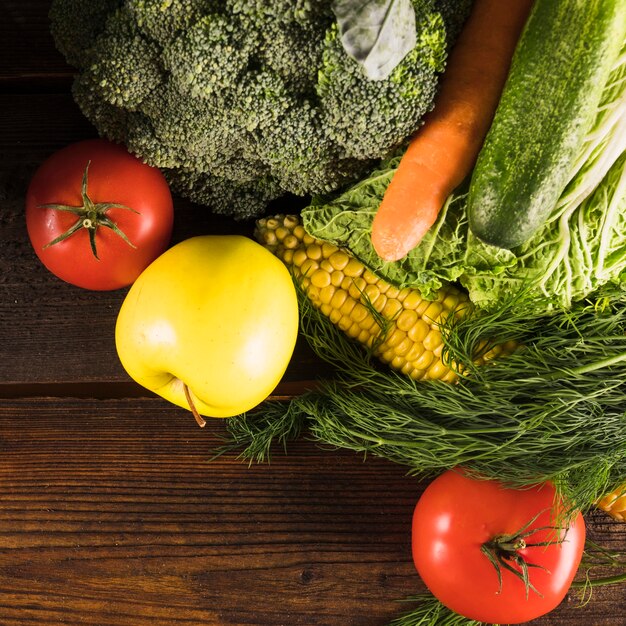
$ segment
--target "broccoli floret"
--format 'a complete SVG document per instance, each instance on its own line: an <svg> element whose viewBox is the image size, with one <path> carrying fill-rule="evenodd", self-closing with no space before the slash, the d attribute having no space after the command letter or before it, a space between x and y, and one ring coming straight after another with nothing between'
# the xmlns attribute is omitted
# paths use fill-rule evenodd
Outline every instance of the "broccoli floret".
<svg viewBox="0 0 626 626"><path fill-rule="evenodd" d="M445 24L448 42L451 46L458 36L463 27L465 21L471 10L474 0L434 0L436 11L440 14L443 19Z"/></svg>
<svg viewBox="0 0 626 626"><path fill-rule="evenodd" d="M97 94L111 105L130 111L135 111L152 91L161 83L163 74L158 58L159 49L155 43L142 34L131 12L123 7L113 13L107 21L103 37L97 38L91 50L92 56L90 66L83 71L89 82L97 82Z"/></svg>
<svg viewBox="0 0 626 626"><path fill-rule="evenodd" d="M418 20L418 38L417 45L394 70L387 80L369 81L360 68L345 54L335 24L328 30L325 42L322 66L320 70L317 88L324 126L341 149L343 157L374 159L384 158L416 130L418 121L431 109L437 85L437 74L444 70L447 46L444 21L439 13L426 11L425 7L430 2L415 0Z"/></svg>
<svg viewBox="0 0 626 626"><path fill-rule="evenodd" d="M261 214L269 201L286 193L301 195L332 193L363 175L380 159L399 147L419 126L421 117L432 107L435 91L454 32L467 16L471 0L442 0L415 0L417 44L386 80L372 82L343 50L330 0L89 0L53 0L51 11L52 29L58 48L79 71L73 86L74 99L104 137L124 144L145 161L162 169L174 191L210 207L213 211L247 219Z"/></svg>
<svg viewBox="0 0 626 626"><path fill-rule="evenodd" d="M171 185L172 191L200 204L211 206L216 214L224 214L243 219L260 215L269 202L281 195L281 189L276 180L269 176L259 176L252 182L246 182L240 179L235 182L230 178L226 178L208 173L201 173L196 170L188 170L181 167L174 170L162 170ZM250 172L250 168L246 168L246 172Z"/></svg>
<svg viewBox="0 0 626 626"><path fill-rule="evenodd" d="M168 46L178 35L183 33L197 22L199 17L217 12L223 3L219 0L127 0L125 4L130 12L132 12L139 28L144 34L162 46Z"/></svg>
<svg viewBox="0 0 626 626"><path fill-rule="evenodd" d="M50 8L49 15L51 23L51 31L57 48L62 53L69 64L81 69L88 65L90 54L90 49L96 38L101 32L107 17L121 6L123 0L91 0L87 3L83 0L65 0L61 2L53 2Z"/></svg>
<svg viewBox="0 0 626 626"><path fill-rule="evenodd" d="M251 37L243 42L234 22L229 17L213 13L201 18L170 43L163 48L162 59L165 70L169 72L171 81L175 84L180 93L202 98L217 93L233 90L239 82L241 74L245 72L250 58L255 49L255 33L251 30Z"/></svg>

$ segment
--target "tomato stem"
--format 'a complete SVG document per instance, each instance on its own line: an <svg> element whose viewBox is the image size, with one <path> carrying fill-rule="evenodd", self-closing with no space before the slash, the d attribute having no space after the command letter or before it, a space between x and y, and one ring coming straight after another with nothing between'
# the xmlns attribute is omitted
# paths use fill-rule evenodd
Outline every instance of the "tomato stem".
<svg viewBox="0 0 626 626"><path fill-rule="evenodd" d="M540 596L542 595L530 582L529 567L544 569L542 566L527 562L519 551L532 547L546 546L564 542L564 538L549 541L529 543L526 539L540 530L560 530L560 527L552 526L546 526L531 528L533 524L545 510L538 512L534 517L515 533L499 535L484 543L481 547L481 551L489 560L496 570L499 584L498 593L501 593L503 583L502 570L508 571L524 582L527 599L531 589Z"/></svg>
<svg viewBox="0 0 626 626"><path fill-rule="evenodd" d="M88 231L91 250L95 258L99 260L96 244L96 234L99 227L103 226L112 230L130 246L136 248L126 235L106 214L109 209L116 208L128 210L138 215L139 212L127 206L116 203L94 203L88 195L88 169L92 161L88 161L83 174L81 190L82 206L75 206L52 203L41 205L37 208L45 208L74 213L78 219L69 229L45 245L44 249L67 239L83 227Z"/></svg>

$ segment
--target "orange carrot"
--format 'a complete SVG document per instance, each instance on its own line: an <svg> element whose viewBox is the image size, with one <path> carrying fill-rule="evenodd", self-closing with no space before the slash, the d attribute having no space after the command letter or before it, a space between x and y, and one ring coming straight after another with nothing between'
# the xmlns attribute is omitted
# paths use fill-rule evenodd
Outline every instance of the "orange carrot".
<svg viewBox="0 0 626 626"><path fill-rule="evenodd" d="M462 182L472 169L491 123L504 86L515 47L532 6L532 0L476 0L471 13L449 56L447 67L442 77L434 108L424 119L424 124L413 137L390 183L374 218L371 236L374 248L381 258L388 261L399 260L417 245L436 220L441 209L451 192Z"/></svg>

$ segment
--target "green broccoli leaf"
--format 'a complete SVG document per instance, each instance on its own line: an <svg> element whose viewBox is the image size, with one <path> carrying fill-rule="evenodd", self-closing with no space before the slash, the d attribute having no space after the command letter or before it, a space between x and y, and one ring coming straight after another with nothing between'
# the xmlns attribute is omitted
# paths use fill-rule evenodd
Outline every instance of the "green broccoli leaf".
<svg viewBox="0 0 626 626"><path fill-rule="evenodd" d="M347 54L359 63L370 80L385 80L407 54L414 48L417 42L415 12L412 0L334 0L331 5L339 26L342 44Z"/></svg>

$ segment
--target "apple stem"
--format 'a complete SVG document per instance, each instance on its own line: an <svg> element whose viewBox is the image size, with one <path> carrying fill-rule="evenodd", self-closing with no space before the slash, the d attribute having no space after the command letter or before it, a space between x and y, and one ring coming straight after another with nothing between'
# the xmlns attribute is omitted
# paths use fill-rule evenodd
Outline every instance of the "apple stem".
<svg viewBox="0 0 626 626"><path fill-rule="evenodd" d="M183 387L186 399L189 405L191 411L197 423L201 428L205 426L206 422L199 413L192 399L190 391L187 385L183 382Z"/></svg>

